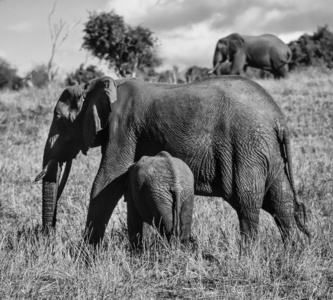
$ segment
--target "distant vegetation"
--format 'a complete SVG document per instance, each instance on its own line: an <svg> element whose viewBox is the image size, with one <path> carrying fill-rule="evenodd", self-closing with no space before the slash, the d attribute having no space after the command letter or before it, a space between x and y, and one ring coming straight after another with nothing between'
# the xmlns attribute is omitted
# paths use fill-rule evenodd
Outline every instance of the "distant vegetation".
<svg viewBox="0 0 333 300"><path fill-rule="evenodd" d="M20 89L22 84L20 80L20 78L17 74L17 70L8 62L4 59L0 58L0 89L4 89L5 88L9 89L16 90Z"/></svg>
<svg viewBox="0 0 333 300"><path fill-rule="evenodd" d="M25 77L20 77L17 73L17 69L13 67L5 60L0 58L0 89L19 90L25 87L29 87L33 86L39 88L46 87L49 83L47 66L45 64L41 64L34 66L32 70L28 72Z"/></svg>
<svg viewBox="0 0 333 300"><path fill-rule="evenodd" d="M289 43L289 47L291 48L292 52L292 60L290 64L290 69L293 69L301 67L315 66L324 67L331 69L333 68L333 33L329 30L327 25L322 27L318 27L317 31L311 35L307 34L302 35L296 40Z"/></svg>
<svg viewBox="0 0 333 300"><path fill-rule="evenodd" d="M171 69L157 73L155 69L162 64L162 60L157 54L158 40L151 30L140 25L134 27L127 24L122 17L112 11L108 13L91 12L85 25L82 47L90 52L96 57L107 62L116 72L121 77L136 77L140 80L153 82L176 83L192 82L208 76L207 69L197 65L191 66L181 72L176 65ZM333 34L327 26L321 26L312 34L305 34L288 44L292 51L292 59L289 65L290 70L301 70L312 66L318 67L322 70L333 69ZM18 90L24 87L34 86L38 88L44 87L50 83L50 66L46 64L38 64L23 77L18 76L16 68L4 59L0 57L0 89ZM105 75L95 66L81 64L75 71L68 73L63 83L69 85L86 82L95 77ZM246 75L253 79L271 78L271 74L264 70L249 68ZM224 63L222 74L229 74L230 63ZM53 74L57 74L57 69L52 67ZM56 47L58 41L53 41L53 46Z"/></svg>
<svg viewBox="0 0 333 300"><path fill-rule="evenodd" d="M38 88L41 88L48 85L49 84L49 80L48 67L44 64L40 64L36 66L35 66L29 74L28 76L31 81L32 85Z"/></svg>
<svg viewBox="0 0 333 300"><path fill-rule="evenodd" d="M104 75L103 71L97 69L97 67L93 65L90 65L86 67L85 68L83 64L81 64L79 68L78 68L73 72L68 74L65 80L65 84L66 86L84 83L96 77L99 77Z"/></svg>
<svg viewBox="0 0 333 300"><path fill-rule="evenodd" d="M115 68L115 70L120 76L124 76L135 73L137 69L148 68L154 68L161 64L161 60L157 55L156 51L158 40L153 34L151 30L140 25L133 27L125 23L123 18L112 11L108 13L103 12L99 13L94 12L90 14L84 30L85 34L83 38L83 48L88 50L95 56L108 62L111 67Z"/></svg>

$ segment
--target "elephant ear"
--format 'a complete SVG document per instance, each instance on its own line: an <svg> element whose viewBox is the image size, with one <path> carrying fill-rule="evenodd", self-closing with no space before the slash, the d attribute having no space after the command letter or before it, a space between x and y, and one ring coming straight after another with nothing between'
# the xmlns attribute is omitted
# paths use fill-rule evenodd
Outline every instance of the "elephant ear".
<svg viewBox="0 0 333 300"><path fill-rule="evenodd" d="M229 47L230 53L234 54L235 53L240 49L242 49L244 48L244 44L245 42L243 38L238 34L233 34L229 36Z"/></svg>
<svg viewBox="0 0 333 300"><path fill-rule="evenodd" d="M227 39L223 38L219 40L217 44L216 48L221 51L221 50L226 49L229 47L229 41Z"/></svg>
<svg viewBox="0 0 333 300"><path fill-rule="evenodd" d="M115 81L110 77L105 76L96 78L87 83L84 87L85 93L85 102L86 107L83 119L83 139L84 143L82 151L85 155L93 143L97 133L104 129L109 123L111 117L112 105L117 99L117 91Z"/></svg>

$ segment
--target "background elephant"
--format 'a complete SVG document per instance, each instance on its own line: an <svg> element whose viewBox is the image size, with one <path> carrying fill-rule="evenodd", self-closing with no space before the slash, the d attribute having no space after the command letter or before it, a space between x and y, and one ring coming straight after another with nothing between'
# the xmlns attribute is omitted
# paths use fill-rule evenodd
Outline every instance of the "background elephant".
<svg viewBox="0 0 333 300"><path fill-rule="evenodd" d="M305 224L306 217L304 204L299 201L295 188L291 155L289 131L281 111L270 95L258 84L246 78L237 76L224 76L211 78L184 85L153 84L134 80L124 80L118 85L112 78L105 76L93 80L83 86L73 86L64 90L55 107L53 119L44 152L43 170L35 180L43 179L43 227L55 226L55 215L57 202L66 181L72 159L81 151L85 154L90 147L101 145L102 155L101 162L92 188L86 226L86 239L92 244L97 245L103 237L110 217L118 201L123 195L128 168L143 156L154 156L163 150L184 161L189 167L194 175L196 195L222 197L236 210L239 220L242 238L246 240L254 238L257 232L260 207L273 216L284 240L288 237L295 219L298 226L304 233L309 234ZM63 162L67 162L63 179L59 180L60 169Z"/></svg>
<svg viewBox="0 0 333 300"><path fill-rule="evenodd" d="M223 75L229 75L231 70L232 63L230 61L226 60L227 61L221 62L218 66L218 70L216 70L216 74ZM210 71L209 73L211 73Z"/></svg>
<svg viewBox="0 0 333 300"><path fill-rule="evenodd" d="M208 77L209 69L207 68L195 66L193 66L188 69L187 70L185 74L186 78L186 82L189 83L199 80L204 79L202 78Z"/></svg>
<svg viewBox="0 0 333 300"><path fill-rule="evenodd" d="M241 35L237 33L233 33L221 39L217 43L213 60L214 73L217 75L221 75L218 67L220 63L228 59L232 62L230 73L232 75L242 75L248 66L269 71L277 78L286 77L288 70L288 63L290 62L292 55L290 48L277 37L271 34L266 34L258 36L251 36Z"/></svg>
<svg viewBox="0 0 333 300"><path fill-rule="evenodd" d="M160 230L161 235L167 237L169 241L172 235L180 238L181 243L186 244L190 241L194 195L194 180L192 172L189 168L182 160L173 157L168 153L163 151L153 157L143 156L138 162L129 168L125 196L125 200L127 203L127 209L128 231L130 243L133 248L142 248L143 226L143 222L153 225Z"/></svg>

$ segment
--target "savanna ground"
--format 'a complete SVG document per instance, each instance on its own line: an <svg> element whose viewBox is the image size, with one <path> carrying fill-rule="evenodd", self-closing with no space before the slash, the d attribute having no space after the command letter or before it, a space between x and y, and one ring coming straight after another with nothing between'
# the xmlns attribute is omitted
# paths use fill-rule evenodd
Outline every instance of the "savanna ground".
<svg viewBox="0 0 333 300"><path fill-rule="evenodd" d="M79 249L86 216L90 190L100 159L99 149L93 149L86 157L80 154L74 162L69 180L59 204L57 230L55 235L49 240L37 231L41 220L41 185L32 182L41 169L42 153L52 116L52 109L62 89L58 87L41 90L30 89L19 92L0 92L0 171L1 179L0 214L0 299L333 299L333 180L333 74L310 69L304 73L292 74L289 79L277 81L271 80L259 81L273 96L284 112L292 134L292 150L297 189L307 207L312 240L310 245L304 236L300 235L300 241L296 247L284 247L272 218L265 213L261 213L259 240L253 247L251 254L239 256L239 234L238 221L235 213L222 199L196 198L195 206L193 232L199 242L199 248L197 252L169 247L152 231L147 241L147 250L140 256L130 254L127 240L125 203L121 200L110 221L103 246L87 265ZM210 261L202 258L201 251L210 254L216 258Z"/></svg>

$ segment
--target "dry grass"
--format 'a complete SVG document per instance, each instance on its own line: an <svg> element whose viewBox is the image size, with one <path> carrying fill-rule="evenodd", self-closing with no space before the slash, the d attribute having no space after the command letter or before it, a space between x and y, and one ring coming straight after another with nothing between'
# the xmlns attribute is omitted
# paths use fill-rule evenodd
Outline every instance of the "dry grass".
<svg viewBox="0 0 333 300"><path fill-rule="evenodd" d="M332 177L333 167L333 73L322 74L312 68L305 73L291 75L289 79L279 81L267 80L259 81L274 97L284 112L292 133L292 145L297 187L309 211L309 225L313 238L311 244L301 243L295 248L284 248L271 217L262 212L260 227L260 240L253 247L251 254L239 256L239 241L238 222L235 212L221 199L196 198L193 230L199 242L199 250L212 255L217 259L209 261L188 250L170 249L156 234L151 233L147 242L148 250L140 256L129 254L126 229L126 209L124 203L120 203L114 213L102 248L92 261L89 252L80 252L81 235L85 221L90 189L100 158L99 150L95 149L86 157L80 155L74 163L70 178L60 202L57 231L55 237L48 239L39 234L37 224L41 222L41 185L32 183L40 169L43 148L52 116L52 109L61 90L56 87L45 90L25 90L21 92L1 92L0 97L0 172L1 176L0 221L0 299L7 299L323 299L333 299L333 211L332 201L333 187Z"/></svg>

